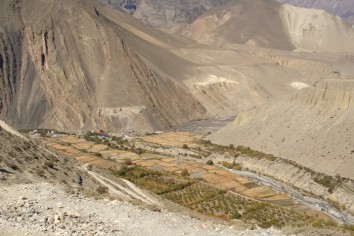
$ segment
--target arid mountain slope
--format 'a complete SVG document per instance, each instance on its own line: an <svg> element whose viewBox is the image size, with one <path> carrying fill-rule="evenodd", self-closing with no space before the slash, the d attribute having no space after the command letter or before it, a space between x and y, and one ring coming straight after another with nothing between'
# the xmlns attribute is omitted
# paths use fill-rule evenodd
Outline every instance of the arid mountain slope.
<svg viewBox="0 0 354 236"><path fill-rule="evenodd" d="M116 131L138 130L145 131L165 129L194 120L233 116L259 105L288 96L318 80L327 79L351 79L354 73L351 66L352 56L348 46L349 53L343 54L293 52L276 50L232 43L220 47L199 44L190 39L170 35L140 22L128 14L105 6L95 1L50 1L44 2L37 0L31 2L1 1L0 15L2 19L0 23L0 116L9 123L21 128L35 128L42 127L63 130L81 130L102 129ZM258 0L253 2L255 6L247 2L242 3L253 11L244 11L244 19L253 18L247 13L255 13L257 6L264 6L265 12L274 12L271 8L280 5L273 1ZM294 48L287 40L287 35L280 33L276 38L264 31L264 35L274 47L282 45L290 50ZM269 47L260 38L254 37L261 46ZM281 19L272 15L271 19ZM251 28L257 24L248 24ZM231 23L238 20L234 17ZM228 3L234 6L241 5Z"/></svg>
<svg viewBox="0 0 354 236"><path fill-rule="evenodd" d="M354 23L354 2L351 0L277 0L278 2L283 3L287 3L292 5L301 7L310 8L322 9L339 16L344 19L352 23Z"/></svg>
<svg viewBox="0 0 354 236"><path fill-rule="evenodd" d="M354 52L354 29L351 25L339 18L322 10L300 8L285 4L281 7L280 14L285 31L288 35L290 42L299 50L314 52L348 52L346 51Z"/></svg>
<svg viewBox="0 0 354 236"><path fill-rule="evenodd" d="M1 116L6 118L19 127L54 127L60 129L85 129L113 127L120 129L132 129L148 130L154 128L160 129L189 120L200 118L205 112L204 108L186 91L178 80L174 80L169 76L176 72L182 73L188 69L186 64L165 49L169 47L185 45L185 42L176 40L165 34L149 28L125 14L102 6L94 1L30 1L19 2L8 0L1 2L0 45L0 108Z"/></svg>
<svg viewBox="0 0 354 236"><path fill-rule="evenodd" d="M252 1L242 0L235 0L211 10L201 16L192 23L193 24L182 33L202 43L215 45L228 44L232 44L234 43L290 50L294 48L292 46L288 41L285 32L283 31L280 17L278 13L282 5L272 0L256 0Z"/></svg>
<svg viewBox="0 0 354 236"><path fill-rule="evenodd" d="M199 42L210 45L217 45L240 44L279 49L286 50L300 50L314 52L354 52L354 47L353 43L354 35L354 29L346 22L322 10L306 9L295 7L288 5L282 5L273 0L256 0L252 1L242 0L235 0L213 9L200 16L187 28L182 31L183 34ZM341 43L337 44L340 39Z"/></svg>
<svg viewBox="0 0 354 236"><path fill-rule="evenodd" d="M191 0L128 0L99 0L103 3L114 8L119 8L131 13L134 17L147 24L169 32L175 32L185 25L190 23L199 16L205 12L230 0Z"/></svg>
<svg viewBox="0 0 354 236"><path fill-rule="evenodd" d="M222 130L212 134L209 138L216 143L242 145L249 146L255 149L293 160L301 164L322 172L354 178L353 169L354 161L353 138L354 134L353 129L354 121L353 117L354 111L353 101L354 91L354 80L325 80L315 84L315 87L307 88L304 89L287 101L281 101L251 110L238 116L234 122Z"/></svg>

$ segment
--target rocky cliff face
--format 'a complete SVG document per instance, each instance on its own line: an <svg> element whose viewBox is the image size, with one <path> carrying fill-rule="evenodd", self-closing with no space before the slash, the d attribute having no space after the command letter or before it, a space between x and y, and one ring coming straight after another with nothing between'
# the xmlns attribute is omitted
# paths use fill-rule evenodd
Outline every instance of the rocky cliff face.
<svg viewBox="0 0 354 236"><path fill-rule="evenodd" d="M203 107L184 89L182 84L174 80L160 68L156 58L162 59L159 54L165 50L160 47L167 47L159 35L151 36L154 32L143 33L144 29L142 24L122 13L108 9L91 1L65 2L46 1L20 2L10 0L1 2L0 49L0 115L19 127L46 127L75 130L80 129L105 128L150 130L165 128L184 121L200 118L204 111ZM102 112L106 108L111 108L116 112L110 113Z"/></svg>

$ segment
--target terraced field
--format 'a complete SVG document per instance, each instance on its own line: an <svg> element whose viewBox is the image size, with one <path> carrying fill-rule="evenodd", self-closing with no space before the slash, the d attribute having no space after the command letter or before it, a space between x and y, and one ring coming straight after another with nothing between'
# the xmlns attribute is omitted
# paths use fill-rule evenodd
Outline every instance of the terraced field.
<svg viewBox="0 0 354 236"><path fill-rule="evenodd" d="M241 219L247 222L256 221L259 226L266 228L272 226L282 227L282 226L287 225L302 226L314 223L315 219L307 214L289 210L281 207L277 207L271 204L257 201L229 192L212 187L209 185L202 182L199 182L185 188L181 191L177 191L166 194L164 196L172 201L207 215L214 216L227 220L237 219ZM321 223L325 224L325 220Z"/></svg>
<svg viewBox="0 0 354 236"><path fill-rule="evenodd" d="M260 185L247 178L232 173L220 165L209 165L202 159L192 157L199 153L205 156L210 151L201 140L199 135L187 133L178 133L174 132L164 134L144 136L130 140L123 145L116 145L110 141L104 140L93 142L77 136L47 137L40 138L41 142L50 148L66 153L83 163L88 163L104 169L109 169L116 174L131 168L139 168L138 172L134 174L120 177L126 178L143 188L160 195L174 202L203 214L227 220L240 219L248 223L255 223L263 227L276 226L280 227L287 224L292 224L296 226L315 225L323 228L333 223L329 217L294 201L287 195L275 192L271 187Z"/></svg>

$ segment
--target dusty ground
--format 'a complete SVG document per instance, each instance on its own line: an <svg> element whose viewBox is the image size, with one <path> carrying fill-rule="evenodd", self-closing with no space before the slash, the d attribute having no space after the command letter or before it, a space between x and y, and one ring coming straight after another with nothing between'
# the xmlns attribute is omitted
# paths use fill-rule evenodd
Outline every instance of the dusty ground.
<svg viewBox="0 0 354 236"><path fill-rule="evenodd" d="M284 235L278 231L271 229L267 230L239 231L232 226L217 225L213 223L200 221L187 216L183 216L163 210L159 212L143 209L126 202L116 201L111 201L107 199L99 200L95 200L84 196L78 192L72 195L65 192L62 187L43 183L28 185L0 186L1 209L0 212L0 235L12 236L17 235L133 235L197 235L280 235Z"/></svg>

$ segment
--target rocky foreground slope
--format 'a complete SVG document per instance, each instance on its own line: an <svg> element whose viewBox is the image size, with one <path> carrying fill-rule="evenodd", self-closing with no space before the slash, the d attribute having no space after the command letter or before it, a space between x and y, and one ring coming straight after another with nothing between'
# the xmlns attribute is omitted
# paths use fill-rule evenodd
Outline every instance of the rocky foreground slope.
<svg viewBox="0 0 354 236"><path fill-rule="evenodd" d="M316 83L314 87L304 89L297 94L293 96L287 101L281 101L251 110L238 116L234 122L230 125L210 136L211 140L218 143L227 144L243 145L282 157L293 160L300 164L304 165L318 171L334 175L339 175L345 177L354 178L353 170L354 162L353 137L354 133L352 128L354 124L353 111L354 80L327 80Z"/></svg>
<svg viewBox="0 0 354 236"><path fill-rule="evenodd" d="M238 230L233 226L228 226L216 224L209 222L204 222L164 210L158 212L140 208L129 203L119 201L101 200L95 200L84 196L80 194L74 195L69 195L59 186L54 186L44 183L40 183L35 185L20 185L8 187L0 186L0 195L2 202L2 207L0 217L0 225L1 235L5 235L9 236L16 235L113 235L164 235L168 234L175 235L198 235L202 236L209 235L244 235L255 236L261 235L268 236L273 235L275 236L286 235L276 230L272 229L265 230L261 229L255 230Z"/></svg>
<svg viewBox="0 0 354 236"><path fill-rule="evenodd" d="M37 183L39 181L45 180L54 183L63 183L70 184L75 183L76 176L80 173L85 179L88 175L79 168L77 162L69 158L52 152L34 142L18 137L14 134L9 133L0 126L0 176L1 184ZM95 187L99 186L93 181L87 178L87 186Z"/></svg>

